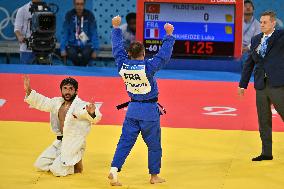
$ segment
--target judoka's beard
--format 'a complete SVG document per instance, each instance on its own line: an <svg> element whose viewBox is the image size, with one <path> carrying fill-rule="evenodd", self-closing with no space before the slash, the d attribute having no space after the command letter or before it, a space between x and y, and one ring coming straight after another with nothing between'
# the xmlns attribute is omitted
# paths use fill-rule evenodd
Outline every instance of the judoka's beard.
<svg viewBox="0 0 284 189"><path fill-rule="evenodd" d="M76 93L72 95L70 94L62 94L62 98L63 97L65 101L70 102L71 102L76 98L77 94Z"/></svg>

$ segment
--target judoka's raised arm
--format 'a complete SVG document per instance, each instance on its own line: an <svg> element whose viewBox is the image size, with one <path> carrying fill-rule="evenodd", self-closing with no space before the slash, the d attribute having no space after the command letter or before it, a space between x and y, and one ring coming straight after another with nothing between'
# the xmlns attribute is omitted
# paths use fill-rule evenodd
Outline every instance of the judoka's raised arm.
<svg viewBox="0 0 284 189"><path fill-rule="evenodd" d="M49 98L42 95L38 93L34 90L31 89L30 83L30 79L28 75L24 75L24 88L26 93L25 102L26 102L31 106L36 109L47 112L49 112L52 110L53 106L54 103L53 103L52 99Z"/></svg>

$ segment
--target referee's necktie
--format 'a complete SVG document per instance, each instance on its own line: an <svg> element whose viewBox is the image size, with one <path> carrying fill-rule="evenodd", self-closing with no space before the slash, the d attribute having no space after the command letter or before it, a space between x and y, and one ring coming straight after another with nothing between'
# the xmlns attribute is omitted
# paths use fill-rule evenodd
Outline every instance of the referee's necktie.
<svg viewBox="0 0 284 189"><path fill-rule="evenodd" d="M269 37L267 36L265 36L262 43L261 44L259 52L259 53L263 58L265 56L268 43L267 45L267 41Z"/></svg>

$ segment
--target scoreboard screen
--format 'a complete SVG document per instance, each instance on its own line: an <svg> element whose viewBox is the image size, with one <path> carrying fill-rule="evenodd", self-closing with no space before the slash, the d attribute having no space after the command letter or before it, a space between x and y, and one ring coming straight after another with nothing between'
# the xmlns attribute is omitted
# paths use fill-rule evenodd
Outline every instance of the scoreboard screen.
<svg viewBox="0 0 284 189"><path fill-rule="evenodd" d="M181 0L175 1L155 0L157 1L138 0L138 11L139 11L137 27L137 38L144 43L147 55L156 54L161 46L163 38L166 34L164 27L164 23L171 23L174 27L174 35L176 39L173 52L173 57L190 57L194 56L203 57L239 57L241 53L242 17L242 11L243 1L240 0L241 3L237 4L235 0L189 0L185 1ZM237 13L241 11L241 16L236 17Z"/></svg>

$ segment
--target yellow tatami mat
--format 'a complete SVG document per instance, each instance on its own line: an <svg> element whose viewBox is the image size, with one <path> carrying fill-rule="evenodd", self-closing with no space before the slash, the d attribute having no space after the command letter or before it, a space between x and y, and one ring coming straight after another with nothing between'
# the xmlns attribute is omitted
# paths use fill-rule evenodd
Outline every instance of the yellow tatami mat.
<svg viewBox="0 0 284 189"><path fill-rule="evenodd" d="M259 154L260 150L260 141L258 132L213 130L163 128L162 133L163 155L161 176L165 178L168 182L157 185L153 185L149 184L149 178L147 166L147 149L140 136L120 174L120 180L123 185L121 188L138 189L149 189L153 188L162 189L231 189L265 189L269 188L276 189L284 189L284 133L273 133L274 161L258 162L251 162L252 157ZM55 138L50 129L48 123L12 122L1 122L0 123L0 189L78 189L98 189L113 188L109 185L107 177L113 154L122 128L118 126L94 126L87 140L87 149L83 160L84 166L84 173L64 177L55 177L49 173L37 172L33 165L33 163L37 157Z"/></svg>

